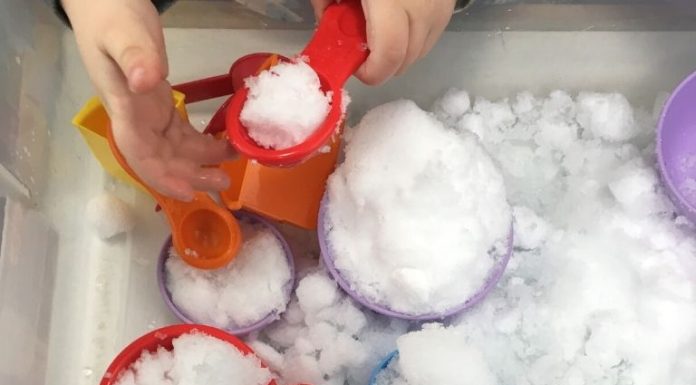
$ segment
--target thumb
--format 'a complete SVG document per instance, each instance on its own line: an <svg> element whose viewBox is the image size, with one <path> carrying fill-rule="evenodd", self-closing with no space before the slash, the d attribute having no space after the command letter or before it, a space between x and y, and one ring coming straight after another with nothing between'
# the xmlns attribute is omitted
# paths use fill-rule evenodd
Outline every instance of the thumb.
<svg viewBox="0 0 696 385"><path fill-rule="evenodd" d="M152 15L127 15L121 20L121 24L105 37L102 48L105 52L117 65L127 80L128 88L135 93L142 93L150 91L168 76L168 68L162 30L157 13L153 10Z"/></svg>

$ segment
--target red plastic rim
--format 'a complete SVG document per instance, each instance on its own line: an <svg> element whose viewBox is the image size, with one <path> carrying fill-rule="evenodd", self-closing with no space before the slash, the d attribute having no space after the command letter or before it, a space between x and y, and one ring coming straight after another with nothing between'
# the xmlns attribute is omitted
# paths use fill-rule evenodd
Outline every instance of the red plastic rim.
<svg viewBox="0 0 696 385"><path fill-rule="evenodd" d="M140 357L143 351L154 351L161 346L169 350L173 349L172 340L175 338L187 333L196 332L200 332L230 343L245 355L250 354L255 354L253 350L236 337L220 329L204 325L192 324L178 324L168 326L155 330L144 335L134 341L123 349L110 364L101 380L100 385L113 385L119 380L119 375ZM268 385L276 385L275 380L271 380ZM262 362L262 368L266 366Z"/></svg>
<svg viewBox="0 0 696 385"><path fill-rule="evenodd" d="M226 124L229 141L238 152L265 165L284 167L296 165L309 158L330 142L333 136L338 130L343 117L342 104L342 89L337 90L318 73L326 92L332 92L331 108L323 124L304 142L292 147L280 150L264 148L258 145L248 134L246 129L240 121L239 116L248 95L248 89L245 87L237 91L231 100L226 112ZM288 61L287 57L281 59Z"/></svg>

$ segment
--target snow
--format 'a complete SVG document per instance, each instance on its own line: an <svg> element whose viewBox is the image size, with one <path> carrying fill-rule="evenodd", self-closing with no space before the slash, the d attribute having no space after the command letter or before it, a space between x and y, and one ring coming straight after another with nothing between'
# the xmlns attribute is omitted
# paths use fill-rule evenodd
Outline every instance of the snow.
<svg viewBox="0 0 696 385"><path fill-rule="evenodd" d="M438 324L424 325L422 330L406 334L397 340L398 356L390 362L389 368L378 377L377 385L450 385L454 384L477 385L496 385L495 378L487 364L482 352L474 347L469 346L466 335L455 329L447 329Z"/></svg>
<svg viewBox="0 0 696 385"><path fill-rule="evenodd" d="M423 331L362 309L328 282L322 270L304 272L308 285L299 293L307 314L294 297L282 320L253 338L266 344L283 356L279 372L283 383L341 384L364 385L371 370L392 350L399 349L401 358L391 366L391 384L407 384L399 368L405 361L416 381L422 376L430 384L444 384L607 385L691 385L696 383L696 248L692 224L676 214L659 184L654 165L653 141L643 141L653 133L655 121L633 120L630 139L606 140L602 123L610 130L616 127L614 120L597 120L596 132L583 129L578 117L579 97L558 90L542 98L525 92L507 99L490 101L479 98L464 115L438 117L457 133L481 130L481 142L503 173L514 218L515 252L499 285L481 304L444 325L426 325ZM344 355L337 342L340 336L352 336L354 353ZM549 128L553 123L562 133L563 140L539 140L556 135ZM618 106L620 114L639 116L641 111ZM591 115L603 113L605 107L598 105ZM596 93L596 98L612 100L611 96ZM418 276L417 272L405 271L404 277ZM374 179L375 191L381 187L380 180ZM383 146L384 141L365 142ZM365 159L364 167L375 165Z"/></svg>
<svg viewBox="0 0 696 385"><path fill-rule="evenodd" d="M328 180L327 237L335 264L340 272L361 295L392 310L414 315L445 312L464 303L483 286L495 261L505 253L511 222L511 211L506 199L505 188L501 174L473 135L450 131L434 117L417 107L413 102L403 100L386 104L370 111L348 136L345 151L345 160Z"/></svg>
<svg viewBox="0 0 696 385"><path fill-rule="evenodd" d="M250 345L263 347L257 353L264 359L268 358L274 370L279 373L280 383L290 385L300 383L320 385L367 384L370 367L393 348L396 338L407 331L408 324L402 321L388 319L366 311L337 289L323 269L314 268L304 272L305 275L299 283L295 296L280 320L258 334L250 337ZM326 291L321 294L313 291Z"/></svg>
<svg viewBox="0 0 696 385"><path fill-rule="evenodd" d="M251 138L263 147L275 149L285 149L299 144L312 135L325 119L330 109L331 101L331 94L322 92L320 79L313 69L301 59L291 63L280 63L254 77L246 78L245 83L249 91L247 98L240 115L241 122L246 127ZM346 96L343 109L350 99Z"/></svg>
<svg viewBox="0 0 696 385"><path fill-rule="evenodd" d="M696 244L693 224L676 214L659 183L655 165L653 134L656 114L632 108L621 95L584 92L579 95L557 90L543 97L524 92L499 101L472 96L473 104L464 109L464 90L450 90L452 108L443 108L445 97L434 104L432 117L405 101L381 107L362 121L398 122L392 136L385 130L348 130L346 161L355 173L336 173L344 178L333 193L351 194L340 204L355 224L350 240L356 243L372 234L391 247L404 247L410 242L433 239L430 234L399 224L411 214L428 223L437 204L450 210L452 215L437 220L448 225L461 219L450 202L433 193L447 188L453 179L465 178L468 174L437 174L442 168L430 167L429 160L462 142L469 143L461 158L472 159L486 153L504 181L514 229L514 253L499 284L479 305L444 324L418 325L381 316L362 308L337 287L322 266L310 266L299 272L301 280L280 320L246 340L279 377L278 384L367 385L371 370L390 352L399 349L399 356L382 376L380 385L505 385L696 385ZM393 287L404 296L419 301L424 288L461 273L448 273L434 279L425 277L420 265L407 265L378 278L399 283ZM408 194L429 184L413 182L411 171L432 182L435 175L443 178L410 202ZM448 138L448 143L426 152L431 135ZM399 194L389 194L387 181L400 181ZM361 204L367 208L360 213L381 218L370 223L356 213ZM418 201L415 211L404 211L398 204ZM445 126L431 132L434 115ZM379 211L385 201L395 211ZM383 221L397 222L380 232ZM429 262L440 263L440 255L432 254ZM366 156L352 157L358 147Z"/></svg>
<svg viewBox="0 0 696 385"><path fill-rule="evenodd" d="M290 295L289 290L293 277L283 246L278 238L268 227L242 220L240 224L244 241L239 254L225 267L215 270L201 270L190 266L181 259L172 248L166 263L166 284L174 304L196 322L229 329L243 328L261 320L272 313L279 314L285 310Z"/></svg>
<svg viewBox="0 0 696 385"><path fill-rule="evenodd" d="M191 384L206 385L266 385L272 378L269 370L261 367L260 361L253 355L244 355L232 345L216 338L199 333L190 333L178 337L173 340L173 347L171 352L160 346L155 352L144 351L138 360L122 373L117 374L118 378L115 385L187 385Z"/></svg>

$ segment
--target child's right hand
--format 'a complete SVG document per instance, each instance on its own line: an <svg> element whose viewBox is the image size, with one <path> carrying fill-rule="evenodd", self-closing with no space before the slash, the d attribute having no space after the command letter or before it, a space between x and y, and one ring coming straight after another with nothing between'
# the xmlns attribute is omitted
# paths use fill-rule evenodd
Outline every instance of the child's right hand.
<svg viewBox="0 0 696 385"><path fill-rule="evenodd" d="M62 0L64 8L72 24L81 55L90 77L109 112L115 141L130 166L146 184L163 194L182 200L191 200L195 190L223 190L230 184L227 175L217 168L202 168L203 165L218 163L233 156L233 152L227 143L199 133L187 122L180 117L174 106L171 87L167 81L168 67L162 29L157 12L150 0Z"/></svg>
<svg viewBox="0 0 696 385"><path fill-rule="evenodd" d="M455 0L361 0L362 7L366 18L367 36L367 41L370 52L368 58L355 75L364 83L373 85L380 84L392 77L403 73L415 62L426 55L435 44L445 29L452 15L455 5ZM326 7L339 0L311 0L317 19L320 19Z"/></svg>

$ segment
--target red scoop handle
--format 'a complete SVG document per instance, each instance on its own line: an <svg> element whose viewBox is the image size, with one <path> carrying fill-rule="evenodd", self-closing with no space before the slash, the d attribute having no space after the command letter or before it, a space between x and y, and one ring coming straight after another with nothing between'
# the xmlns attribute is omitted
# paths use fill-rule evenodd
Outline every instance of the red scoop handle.
<svg viewBox="0 0 696 385"><path fill-rule="evenodd" d="M320 23L311 40L301 54L308 59L309 65L329 83L334 90L342 88L345 83L366 59L368 55L366 31L366 23L360 1L355 0L345 0L327 7Z"/></svg>

